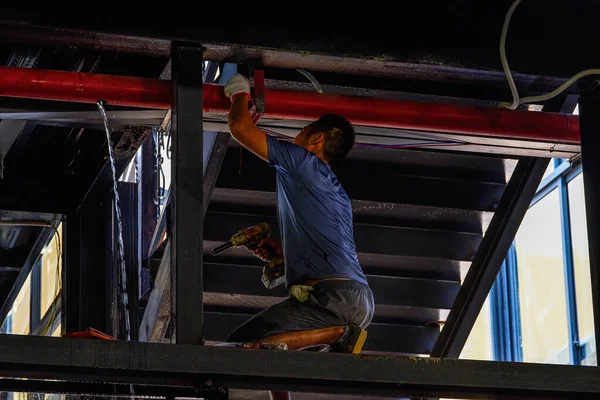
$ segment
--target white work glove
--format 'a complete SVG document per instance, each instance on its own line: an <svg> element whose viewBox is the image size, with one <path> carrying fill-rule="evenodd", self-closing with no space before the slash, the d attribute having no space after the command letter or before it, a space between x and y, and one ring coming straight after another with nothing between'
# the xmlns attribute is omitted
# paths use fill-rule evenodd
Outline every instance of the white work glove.
<svg viewBox="0 0 600 400"><path fill-rule="evenodd" d="M228 80L224 87L224 92L227 97L231 100L235 95L242 93L247 93L250 98L250 93L251 89L249 80L244 76L240 74L235 74Z"/></svg>

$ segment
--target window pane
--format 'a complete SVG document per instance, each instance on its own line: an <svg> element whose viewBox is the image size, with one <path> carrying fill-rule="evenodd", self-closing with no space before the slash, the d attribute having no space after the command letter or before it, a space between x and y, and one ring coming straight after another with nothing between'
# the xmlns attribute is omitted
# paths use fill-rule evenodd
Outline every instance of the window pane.
<svg viewBox="0 0 600 400"><path fill-rule="evenodd" d="M582 345L590 341L594 341L594 328L590 271L585 206L584 196L583 177L581 173L568 184L569 202L574 268L578 321L579 337Z"/></svg>
<svg viewBox="0 0 600 400"><path fill-rule="evenodd" d="M489 296L488 296L472 329L460 355L459 358L463 359L480 360L487 360L492 361L493 359L491 328L490 307Z"/></svg>
<svg viewBox="0 0 600 400"><path fill-rule="evenodd" d="M41 262L42 262L40 307L41 317L45 315L56 297L59 289L61 269L60 261L58 255L58 249L57 244L62 243L62 240L57 240L57 236L56 233L42 251ZM61 233L62 223L58 228L58 232Z"/></svg>
<svg viewBox="0 0 600 400"><path fill-rule="evenodd" d="M28 334L30 329L30 321L31 289L30 291L31 274L29 274L25 281L10 310L4 322L5 330L4 328L5 333L18 334Z"/></svg>
<svg viewBox="0 0 600 400"><path fill-rule="evenodd" d="M566 364L570 362L563 260L561 224L558 191L555 189L535 205L529 209L516 236L516 243L522 330L523 359L527 362L534 362Z"/></svg>

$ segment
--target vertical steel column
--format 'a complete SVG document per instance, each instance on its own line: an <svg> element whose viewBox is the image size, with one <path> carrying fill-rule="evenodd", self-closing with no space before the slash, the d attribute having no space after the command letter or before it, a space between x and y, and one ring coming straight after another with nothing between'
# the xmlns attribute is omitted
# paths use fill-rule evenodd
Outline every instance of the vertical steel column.
<svg viewBox="0 0 600 400"><path fill-rule="evenodd" d="M203 314L202 250L203 220L203 94L203 48L182 43L173 43L171 59L172 63L172 160L171 243L171 267L172 325L176 344L202 344Z"/></svg>
<svg viewBox="0 0 600 400"><path fill-rule="evenodd" d="M600 350L600 222L600 115L600 88L596 87L592 90L583 93L580 98L579 103L582 161L586 214L590 263L591 283L593 302L596 348Z"/></svg>
<svg viewBox="0 0 600 400"><path fill-rule="evenodd" d="M113 333L110 327L110 318L107 305L109 301L108 294L111 290L106 273L108 263L107 256L107 247L111 244L106 240L110 238L107 234L107 207L110 207L110 199L105 196L101 198L88 198L79 211L67 214L64 243L66 248L64 256L63 291L61 308L63 329L66 332L74 332L92 328L100 330L109 334Z"/></svg>

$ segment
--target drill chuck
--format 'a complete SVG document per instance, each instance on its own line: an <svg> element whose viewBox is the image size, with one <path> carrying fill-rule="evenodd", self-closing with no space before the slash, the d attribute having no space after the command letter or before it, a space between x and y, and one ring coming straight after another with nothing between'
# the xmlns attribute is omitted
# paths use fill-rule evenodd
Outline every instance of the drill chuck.
<svg viewBox="0 0 600 400"><path fill-rule="evenodd" d="M230 241L228 241L216 247L211 250L212 255L216 256L217 255L234 246L233 245Z"/></svg>

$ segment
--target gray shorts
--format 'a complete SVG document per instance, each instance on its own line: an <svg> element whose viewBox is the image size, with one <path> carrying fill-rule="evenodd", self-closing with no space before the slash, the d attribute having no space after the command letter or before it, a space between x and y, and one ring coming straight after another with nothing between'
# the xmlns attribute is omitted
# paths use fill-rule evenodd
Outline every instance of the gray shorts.
<svg viewBox="0 0 600 400"><path fill-rule="evenodd" d="M356 281L346 280L331 280L320 282L314 285L306 301L302 302L290 295L283 301L264 310L247 321L235 330L228 338L227 342L250 342L258 340L270 335L292 331L317 329L335 326L356 325L364 329L369 325L373 317L375 305L371 290L368 286Z"/></svg>

